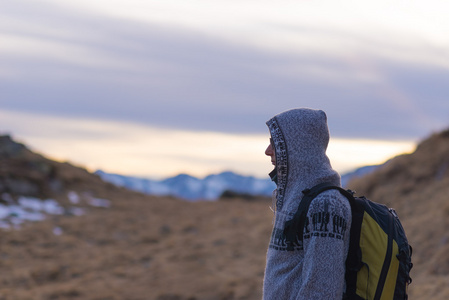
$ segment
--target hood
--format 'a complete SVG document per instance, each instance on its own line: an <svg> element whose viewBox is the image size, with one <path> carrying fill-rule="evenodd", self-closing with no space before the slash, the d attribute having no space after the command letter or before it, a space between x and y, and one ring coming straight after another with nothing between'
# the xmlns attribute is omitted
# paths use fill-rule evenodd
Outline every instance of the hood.
<svg viewBox="0 0 449 300"><path fill-rule="evenodd" d="M310 109L300 108L302 109L293 109L279 114L270 119L267 123L274 145L276 158L277 184L276 205L278 211L284 211L288 213L296 211L299 202L303 195L302 191L307 188L310 188L317 184L325 182L340 186L340 175L332 168L326 153L329 140L329 132L327 124L327 116L323 111Z"/></svg>

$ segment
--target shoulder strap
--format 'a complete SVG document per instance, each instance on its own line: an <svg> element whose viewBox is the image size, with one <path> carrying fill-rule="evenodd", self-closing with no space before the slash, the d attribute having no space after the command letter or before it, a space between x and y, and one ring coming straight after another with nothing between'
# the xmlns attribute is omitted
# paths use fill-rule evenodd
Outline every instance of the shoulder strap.
<svg viewBox="0 0 449 300"><path fill-rule="evenodd" d="M287 250L292 251L295 244L303 240L303 231L308 210L311 203L313 199L321 193L327 190L333 189L337 189L340 193L346 197L352 206L355 200L354 201L353 193L342 188L338 186L333 185L329 183L322 183L315 186L310 189L306 189L302 191L304 195L293 218L285 223L284 234L286 238L287 246Z"/></svg>

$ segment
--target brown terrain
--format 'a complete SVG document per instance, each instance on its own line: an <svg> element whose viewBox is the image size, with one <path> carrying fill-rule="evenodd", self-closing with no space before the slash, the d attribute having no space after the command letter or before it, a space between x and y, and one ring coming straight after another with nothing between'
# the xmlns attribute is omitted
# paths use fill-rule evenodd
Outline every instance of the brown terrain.
<svg viewBox="0 0 449 300"><path fill-rule="evenodd" d="M24 223L9 229L0 229L0 300L50 300L63 299L110 300L114 299L135 300L213 300L260 299L266 250L271 229L272 215L269 199L234 199L211 202L189 202L167 197L155 197L132 192L101 181L99 177L71 164L52 161L3 135L0 139L0 201L3 206L13 205L21 195L43 199L54 199L65 209L62 214L48 215L44 221ZM412 271L413 282L409 289L410 299L449 299L449 234L445 231L449 218L449 150L449 131L434 135L421 143L414 153L393 158L373 173L352 181L349 187L373 200L394 207L400 216L414 250L413 257L414 267ZM91 199L108 199L111 206L105 207L91 205ZM70 193L79 195L79 202L70 201ZM74 208L84 209L85 214L79 215L72 213ZM13 225L13 217L5 219Z"/></svg>

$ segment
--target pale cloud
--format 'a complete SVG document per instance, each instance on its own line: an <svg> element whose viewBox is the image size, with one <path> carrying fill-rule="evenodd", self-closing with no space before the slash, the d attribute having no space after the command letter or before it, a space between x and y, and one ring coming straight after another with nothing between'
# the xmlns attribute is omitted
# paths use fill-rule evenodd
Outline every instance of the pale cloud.
<svg viewBox="0 0 449 300"><path fill-rule="evenodd" d="M286 1L280 3L273 1L258 1L152 0L143 2L139 0L91 1L84 0L76 1L45 0L35 1L17 0L18 4L10 4L5 7L15 12L15 18L3 14L1 22L21 32L64 37L70 40L87 41L91 44L108 42L101 33L108 33L104 30L113 23L120 23L126 32L127 24L136 23L143 27L158 27L180 32L190 32L204 38L210 38L241 47L243 45L282 53L325 56L343 60L346 56L360 54L412 63L422 63L449 68L448 52L449 44L447 38L449 23L446 14L449 6L446 1L397 1ZM123 31L118 27L117 31L119 40ZM38 17L32 15L37 12Z"/></svg>
<svg viewBox="0 0 449 300"><path fill-rule="evenodd" d="M84 166L91 170L100 169L117 173L150 177L155 176L159 177L173 175L184 172L199 176L231 169L240 173L248 175L256 173L260 175L264 165L269 165L263 154L268 140L268 136L256 135L237 135L209 132L198 132L152 128L130 123L122 123L85 119L59 118L46 115L28 114L0 110L0 127L4 133L8 133L10 128L14 128L13 138L26 143L34 150L61 161L67 161Z"/></svg>
<svg viewBox="0 0 449 300"><path fill-rule="evenodd" d="M408 154L414 151L416 146L416 141L407 140L401 141L370 140L356 139L343 139L335 138L330 141L327 153L331 160L333 167L343 173L355 169L355 168L370 165L379 165L396 156L403 154Z"/></svg>
<svg viewBox="0 0 449 300"><path fill-rule="evenodd" d="M92 171L99 169L109 172L136 176L161 178L183 173L187 173L200 177L210 174L230 170L247 175L255 175L262 178L272 169L270 160L263 154L268 143L268 132L262 135L230 134L202 131L171 130L148 127L130 123L121 123L84 119L76 119L58 118L42 115L17 113L9 111L0 111L0 126L6 133L10 125L16 129L13 137L29 146L34 150L57 160L71 162L85 167ZM412 151L415 143L410 141L355 140L335 138L331 140L328 153L334 167L342 173L369 164L379 164L395 155Z"/></svg>
<svg viewBox="0 0 449 300"><path fill-rule="evenodd" d="M283 53L324 55L339 58L345 57L348 51L354 53L363 52L370 55L412 63L419 62L449 68L448 53L449 42L447 38L449 22L446 16L449 5L446 1L361 1L285 1L281 3L273 1L208 1L202 0L182 1L178 0L128 1L117 0L113 1L91 1L64 2L67 7L77 8L82 11L125 20L137 20L144 23L152 24L156 23L173 28L188 29L210 37L218 38L239 45L243 44L276 51Z"/></svg>
<svg viewBox="0 0 449 300"><path fill-rule="evenodd" d="M122 70L130 69L131 64L121 64L119 60L111 55L106 56L104 52L99 51L86 45L78 44L73 44L69 42L63 42L49 39L47 40L36 37L23 37L15 35L0 35L0 42L2 46L1 50L2 54L12 58L16 57L27 61L37 59L43 62L48 61L48 62L64 64L66 68L78 68L81 66L97 68L115 69L119 68Z"/></svg>

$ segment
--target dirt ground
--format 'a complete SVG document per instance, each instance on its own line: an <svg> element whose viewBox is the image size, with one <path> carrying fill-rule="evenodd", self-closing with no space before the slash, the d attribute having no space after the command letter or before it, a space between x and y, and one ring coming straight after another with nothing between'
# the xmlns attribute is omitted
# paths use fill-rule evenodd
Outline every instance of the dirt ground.
<svg viewBox="0 0 449 300"><path fill-rule="evenodd" d="M261 299L261 293L266 249L271 230L272 214L267 200L248 202L243 200L193 203L167 198L158 198L124 193L123 198L109 195L112 204L110 208L85 207L88 211L84 216L50 216L44 222L26 223L21 229L2 231L0 243L0 300L100 299L159 300L206 300ZM413 259L415 264L412 274L414 280L410 288L410 299L449 299L449 266L447 236L441 226L429 230L425 225L433 226L447 216L449 208L437 213L412 219L406 218L404 224L415 248ZM426 245L428 239L436 241Z"/></svg>
<svg viewBox="0 0 449 300"><path fill-rule="evenodd" d="M88 214L81 216L50 216L46 221L26 224L19 230L3 231L0 243L0 299L31 299L35 300L60 299L133 299L260 299L266 248L270 234L272 213L269 209L269 203L265 201L252 202L230 201L191 203L173 199L148 197L124 193L125 198L109 195L113 205L109 208L88 208Z"/></svg>
<svg viewBox="0 0 449 300"><path fill-rule="evenodd" d="M0 229L0 300L60 300L65 299L108 300L260 300L266 251L271 231L273 214L269 208L272 202L268 199L249 200L239 199L192 203L167 197L153 197L132 192L103 183L95 176L67 164L57 164L31 154L20 156L9 154L0 166L3 178L22 179L20 187L33 191L33 183L58 182L56 190L51 185L35 192L45 194L49 191L58 191L51 197L65 207L75 205L68 200L67 191L75 191L81 198L77 206L87 211L82 217L65 214L48 216L45 221L24 223L19 229ZM402 221L413 249L412 283L409 290L410 299L449 300L449 201L449 130L432 137L420 144L415 153L395 158L369 176L351 181L351 188L373 200L395 208ZM89 206L91 196L109 200L112 205L108 208ZM35 173L27 171L31 165Z"/></svg>

